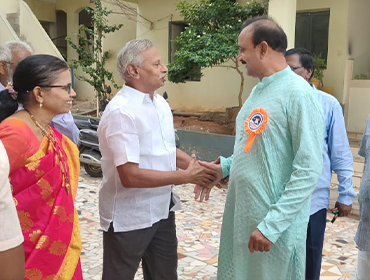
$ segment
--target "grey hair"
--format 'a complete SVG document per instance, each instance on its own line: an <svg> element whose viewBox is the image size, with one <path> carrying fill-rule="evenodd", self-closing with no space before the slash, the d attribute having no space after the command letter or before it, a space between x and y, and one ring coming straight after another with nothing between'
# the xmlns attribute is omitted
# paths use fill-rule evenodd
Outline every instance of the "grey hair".
<svg viewBox="0 0 370 280"><path fill-rule="evenodd" d="M141 39L139 40L132 40L126 43L124 47L120 50L117 56L117 69L119 74L122 79L126 81L130 77L127 72L127 66L130 64L138 66L141 66L144 61L144 57L140 54L153 46L152 42L147 39Z"/></svg>
<svg viewBox="0 0 370 280"><path fill-rule="evenodd" d="M7 76L8 83L12 83L13 74L14 74L12 69L11 68L10 64L13 58L12 59L13 52L23 51L23 50L27 51L31 53L32 56L33 52L33 49L26 43L22 41L18 40L19 41L9 41L5 43L3 47L0 47L0 61L6 62L7 64L8 75Z"/></svg>
<svg viewBox="0 0 370 280"><path fill-rule="evenodd" d="M5 46L1 46L0 49L0 61L3 62L10 63L12 58L11 50L9 48Z"/></svg>
<svg viewBox="0 0 370 280"><path fill-rule="evenodd" d="M10 63L11 63L12 57L12 53L10 49L6 46L2 46L1 48L0 46L0 62L5 62L7 69L7 83L11 82L11 76L13 75Z"/></svg>
<svg viewBox="0 0 370 280"><path fill-rule="evenodd" d="M10 51L13 52L24 50L25 50L33 54L33 50L28 44L24 42L19 40L20 41L9 41L4 44L4 45L5 48L9 48Z"/></svg>

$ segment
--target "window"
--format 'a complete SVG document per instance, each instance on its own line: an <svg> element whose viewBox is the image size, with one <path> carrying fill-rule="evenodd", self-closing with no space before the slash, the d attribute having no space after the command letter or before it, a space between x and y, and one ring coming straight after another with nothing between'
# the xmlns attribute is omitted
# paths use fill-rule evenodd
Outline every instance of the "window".
<svg viewBox="0 0 370 280"><path fill-rule="evenodd" d="M295 41L295 47L302 47L307 49L314 55L318 56L322 58L327 62L328 44L329 23L330 11L322 11L320 12L307 12L297 13L296 18Z"/></svg>
<svg viewBox="0 0 370 280"><path fill-rule="evenodd" d="M185 28L189 26L189 24L185 22L169 22L169 53L168 62L170 63L174 61L174 56L177 49L175 42L175 40L185 29Z"/></svg>
<svg viewBox="0 0 370 280"><path fill-rule="evenodd" d="M67 14L63 11L60 10L56 11L56 38L52 39L55 45L61 53L65 59L66 57L67 59L67 40L66 42L65 38L67 35Z"/></svg>
<svg viewBox="0 0 370 280"><path fill-rule="evenodd" d="M79 12L79 25L83 25L90 29L91 30L95 29L94 28L92 21L92 15L88 13L85 9L84 9ZM86 43L81 40L80 39L79 45L84 48L85 51L90 53L93 54L94 48L93 44ZM79 30L81 36L86 38L88 40L92 40L91 36L88 32Z"/></svg>
<svg viewBox="0 0 370 280"><path fill-rule="evenodd" d="M186 22L169 22L169 48L168 59L168 63L170 63L174 61L175 52L177 51L177 47L175 43L175 39L190 25ZM201 73L201 68L199 68L193 70L197 73L195 76L200 78L188 78L184 80L191 81L200 81Z"/></svg>

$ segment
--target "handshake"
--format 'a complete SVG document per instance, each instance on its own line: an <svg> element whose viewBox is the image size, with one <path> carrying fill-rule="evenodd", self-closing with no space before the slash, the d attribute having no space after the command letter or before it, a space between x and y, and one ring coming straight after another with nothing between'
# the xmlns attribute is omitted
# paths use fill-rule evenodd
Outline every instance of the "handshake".
<svg viewBox="0 0 370 280"><path fill-rule="evenodd" d="M186 170L183 170L189 178L188 182L195 184L194 192L195 196L195 199L201 202L204 200L208 200L211 189L215 186L221 187L221 183L225 183L228 181L228 177L222 180L222 169L220 163L220 157L215 161L211 162L197 161L193 153L192 158Z"/></svg>

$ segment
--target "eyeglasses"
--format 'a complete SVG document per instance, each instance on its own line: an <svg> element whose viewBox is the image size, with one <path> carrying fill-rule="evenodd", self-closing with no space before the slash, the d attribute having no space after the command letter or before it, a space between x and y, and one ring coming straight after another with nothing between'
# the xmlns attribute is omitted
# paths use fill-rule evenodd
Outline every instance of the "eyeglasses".
<svg viewBox="0 0 370 280"><path fill-rule="evenodd" d="M40 87L47 88L61 88L65 90L70 94L72 87L72 86L70 83L66 85L52 85L42 86Z"/></svg>
<svg viewBox="0 0 370 280"><path fill-rule="evenodd" d="M298 66L294 67L290 66L291 70L294 71L298 69L303 68L303 66Z"/></svg>

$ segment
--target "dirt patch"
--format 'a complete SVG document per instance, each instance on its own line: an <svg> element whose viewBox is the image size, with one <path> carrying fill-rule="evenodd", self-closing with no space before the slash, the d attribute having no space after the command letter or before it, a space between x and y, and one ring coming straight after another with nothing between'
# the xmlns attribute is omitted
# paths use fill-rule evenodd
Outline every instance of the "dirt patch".
<svg viewBox="0 0 370 280"><path fill-rule="evenodd" d="M226 113L218 112L210 112L201 114L194 116L190 113L184 113L184 115L174 112L174 125L176 129L188 130L227 135L235 135L235 121L230 119L230 114ZM72 114L79 114L92 117L96 117L96 110L94 102L90 101L83 101L75 100L73 106L71 109Z"/></svg>
<svg viewBox="0 0 370 280"><path fill-rule="evenodd" d="M222 115L218 114L207 113L200 116L174 116L174 124L175 128L185 130L198 131L210 133L214 133L228 135L235 135L234 131L235 123L227 120Z"/></svg>

